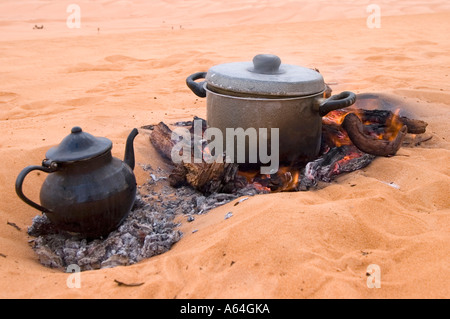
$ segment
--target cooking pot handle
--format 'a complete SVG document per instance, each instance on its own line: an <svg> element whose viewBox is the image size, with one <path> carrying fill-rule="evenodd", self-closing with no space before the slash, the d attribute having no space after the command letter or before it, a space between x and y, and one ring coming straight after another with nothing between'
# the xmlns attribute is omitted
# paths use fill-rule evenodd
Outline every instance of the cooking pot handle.
<svg viewBox="0 0 450 319"><path fill-rule="evenodd" d="M54 168L41 166L28 166L21 171L16 180L15 187L16 192L19 198L23 200L26 203L36 209L46 213L52 213L51 211L32 201L26 197L23 193L22 189L22 185L27 174L28 175L31 171L35 170L39 170L48 173L54 172L55 170Z"/></svg>
<svg viewBox="0 0 450 319"><path fill-rule="evenodd" d="M347 91L343 91L343 92L337 95L334 95L319 105L319 110L320 116L324 116L330 112L331 111L343 108L350 106L354 104L356 100L356 95L352 92Z"/></svg>
<svg viewBox="0 0 450 319"><path fill-rule="evenodd" d="M204 85L205 81L199 82L195 82L195 80L202 79L206 78L207 72L200 72L192 74L188 78L187 76L186 82L187 86L198 96L203 98L206 97L206 92L204 88Z"/></svg>

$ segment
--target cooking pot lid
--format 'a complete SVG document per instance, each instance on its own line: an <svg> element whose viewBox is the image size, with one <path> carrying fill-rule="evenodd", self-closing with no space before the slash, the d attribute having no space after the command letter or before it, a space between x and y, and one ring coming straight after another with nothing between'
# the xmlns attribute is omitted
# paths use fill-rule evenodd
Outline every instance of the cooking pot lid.
<svg viewBox="0 0 450 319"><path fill-rule="evenodd" d="M72 127L71 134L64 138L60 144L48 150L46 154L46 158L54 162L72 162L90 159L105 153L112 148L112 143L109 139L102 137L95 137L89 133L83 132L80 127Z"/></svg>
<svg viewBox="0 0 450 319"><path fill-rule="evenodd" d="M259 54L254 57L252 62L238 62L222 64L211 67L207 73L206 80L208 87L214 91L214 87L220 91L234 92L249 95L288 96L302 96L314 94L322 92L325 88L324 80L321 74L314 70L296 65L282 64L281 60L278 56L269 54Z"/></svg>

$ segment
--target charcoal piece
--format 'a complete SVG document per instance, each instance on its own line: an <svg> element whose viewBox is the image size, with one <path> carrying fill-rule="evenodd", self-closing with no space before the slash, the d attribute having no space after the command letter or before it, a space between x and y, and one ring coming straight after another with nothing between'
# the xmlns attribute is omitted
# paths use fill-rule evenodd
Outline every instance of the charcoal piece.
<svg viewBox="0 0 450 319"><path fill-rule="evenodd" d="M185 127L187 126L192 127L193 123L193 121L179 121L177 122L176 122L173 124L174 126Z"/></svg>
<svg viewBox="0 0 450 319"><path fill-rule="evenodd" d="M34 217L32 221L32 225L28 228L27 232L30 236L37 237L43 234L54 234L58 233L58 231L54 224L53 225L45 214L42 215L38 215Z"/></svg>
<svg viewBox="0 0 450 319"><path fill-rule="evenodd" d="M234 204L234 206L236 206L244 201L250 199L247 197L245 197L241 199Z"/></svg>
<svg viewBox="0 0 450 319"><path fill-rule="evenodd" d="M131 287L136 287L141 286L145 283L144 282L134 283L125 283L116 279L114 279L114 281L118 286Z"/></svg>
<svg viewBox="0 0 450 319"><path fill-rule="evenodd" d="M318 158L318 159L308 163L303 170L301 176L300 180L296 188L298 190L304 191L316 186L319 181L326 182L331 182L334 177L342 173L354 171L365 167L371 163L375 158L373 155L362 153L353 146L334 147L327 153ZM345 158L354 153L354 158L347 159Z"/></svg>
<svg viewBox="0 0 450 319"><path fill-rule="evenodd" d="M21 228L16 224L12 222L7 221L7 225L8 225L14 228L19 231L21 231Z"/></svg>

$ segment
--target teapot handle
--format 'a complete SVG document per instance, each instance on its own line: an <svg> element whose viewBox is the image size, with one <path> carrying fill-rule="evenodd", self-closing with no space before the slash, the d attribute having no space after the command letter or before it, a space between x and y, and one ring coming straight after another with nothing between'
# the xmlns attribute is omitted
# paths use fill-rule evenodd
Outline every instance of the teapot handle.
<svg viewBox="0 0 450 319"><path fill-rule="evenodd" d="M51 167L37 166L28 166L21 171L16 180L15 187L16 192L19 198L32 207L45 213L52 213L51 211L34 202L28 198L23 194L22 187L25 178L31 171L36 170L42 171L47 173L51 173L55 171L55 169Z"/></svg>

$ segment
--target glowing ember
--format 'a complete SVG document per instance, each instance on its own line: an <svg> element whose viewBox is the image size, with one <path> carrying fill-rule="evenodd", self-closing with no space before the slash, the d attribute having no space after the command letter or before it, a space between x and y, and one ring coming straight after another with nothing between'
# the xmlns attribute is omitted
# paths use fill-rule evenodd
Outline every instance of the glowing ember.
<svg viewBox="0 0 450 319"><path fill-rule="evenodd" d="M349 111L340 110L336 110L330 112L322 118L322 122L323 124L332 125L341 125L345 117L349 112Z"/></svg>
<svg viewBox="0 0 450 319"><path fill-rule="evenodd" d="M336 162L334 167L333 172L338 173L340 172L340 168L345 165L352 160L360 157L364 155L364 153L358 152L351 152L351 153L345 156L344 157L344 158Z"/></svg>
<svg viewBox="0 0 450 319"><path fill-rule="evenodd" d="M252 182L254 183L251 183L254 187L256 189L259 191L266 192L264 191L271 192L271 189L268 187L266 187L257 182Z"/></svg>
<svg viewBox="0 0 450 319"><path fill-rule="evenodd" d="M256 189L264 191L280 192L281 191L290 191L295 189L299 181L300 175L300 170L287 167L281 167L276 174L269 175L265 175L259 174L259 171L239 171L238 175L246 178L248 184L252 184Z"/></svg>
<svg viewBox="0 0 450 319"><path fill-rule="evenodd" d="M298 183L299 179L300 173L298 169L294 169L287 167L283 167L281 168L280 168L276 175L278 176L276 177L280 179L284 182L283 183L277 191L289 191L294 190Z"/></svg>

